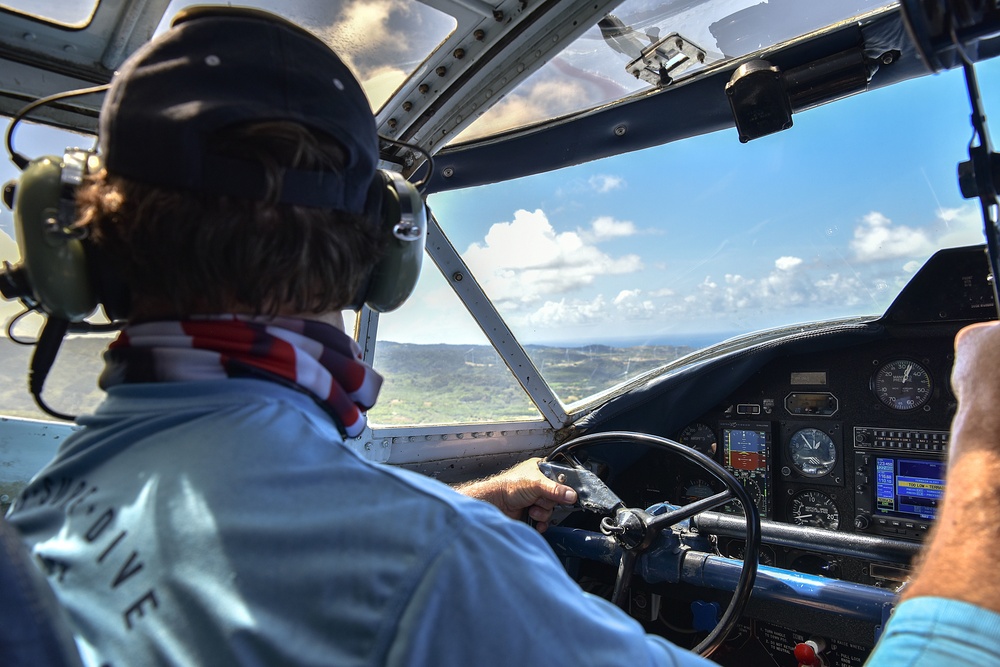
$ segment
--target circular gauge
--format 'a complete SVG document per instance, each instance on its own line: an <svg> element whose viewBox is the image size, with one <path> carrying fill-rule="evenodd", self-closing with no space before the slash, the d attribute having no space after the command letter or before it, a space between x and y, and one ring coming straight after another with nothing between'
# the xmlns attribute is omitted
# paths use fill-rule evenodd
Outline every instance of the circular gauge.
<svg viewBox="0 0 1000 667"><path fill-rule="evenodd" d="M745 555L745 542L737 540L733 540L728 546L727 551L727 556L734 559L743 560ZM765 545L761 545L758 554L758 561L760 565L774 566L775 562L775 556L771 548Z"/></svg>
<svg viewBox="0 0 1000 667"><path fill-rule="evenodd" d="M706 498L712 495L716 492L708 482L703 479L695 479L689 481L684 487L681 495L679 504L684 505Z"/></svg>
<svg viewBox="0 0 1000 667"><path fill-rule="evenodd" d="M839 511L834 499L824 493L813 490L807 490L801 492L792 498L790 506L790 516L795 524L820 528L828 530L837 530L839 526Z"/></svg>
<svg viewBox="0 0 1000 667"><path fill-rule="evenodd" d="M916 362L904 359L898 359L883 364L877 371L872 380L872 389L879 400L891 409L905 411L921 407L930 399L932 386L931 377L926 368Z"/></svg>
<svg viewBox="0 0 1000 667"><path fill-rule="evenodd" d="M717 449L717 441L715 433L709 426L701 423L693 423L688 426L680 433L679 438L680 442L710 457L714 457Z"/></svg>
<svg viewBox="0 0 1000 667"><path fill-rule="evenodd" d="M794 433L788 441L788 455L795 469L805 477L821 477L831 472L837 461L837 451L833 439L825 432L816 428L804 428Z"/></svg>
<svg viewBox="0 0 1000 667"><path fill-rule="evenodd" d="M766 496L756 479L736 473L734 475L740 482L758 510L761 518L766 518ZM737 500L731 500L721 507L721 511L733 514L744 515L745 513L742 504Z"/></svg>

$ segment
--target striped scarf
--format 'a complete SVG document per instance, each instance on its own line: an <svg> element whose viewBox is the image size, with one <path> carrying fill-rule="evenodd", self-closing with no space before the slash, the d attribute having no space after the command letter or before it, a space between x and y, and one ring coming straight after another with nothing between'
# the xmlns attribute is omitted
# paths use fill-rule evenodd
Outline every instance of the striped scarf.
<svg viewBox="0 0 1000 667"><path fill-rule="evenodd" d="M105 368L99 380L100 387L105 390L114 385L132 383L221 379L235 377L266 379L292 387L309 395L332 416L345 437L357 437L366 426L365 412L374 404L383 378L361 360L360 349L355 341L334 326L314 321L289 318L254 318L237 315L223 315L180 321L157 321L128 325L105 353Z"/></svg>

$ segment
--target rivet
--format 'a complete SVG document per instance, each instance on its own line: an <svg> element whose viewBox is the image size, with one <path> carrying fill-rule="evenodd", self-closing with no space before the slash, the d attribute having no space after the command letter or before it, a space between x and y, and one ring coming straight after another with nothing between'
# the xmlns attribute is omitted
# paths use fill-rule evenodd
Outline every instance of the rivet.
<svg viewBox="0 0 1000 667"><path fill-rule="evenodd" d="M476 29L473 34L474 38L478 41L483 41L486 35L485 31L481 29Z"/></svg>
<svg viewBox="0 0 1000 667"><path fill-rule="evenodd" d="M460 282L465 279L464 278L463 274L460 272L455 272L452 277L455 282Z"/></svg>
<svg viewBox="0 0 1000 667"><path fill-rule="evenodd" d="M407 101L402 104L402 108L405 112L409 112L412 109L413 105L411 102Z"/></svg>
<svg viewBox="0 0 1000 667"><path fill-rule="evenodd" d="M221 59L216 55L212 54L205 57L205 64L211 67L215 67L221 64Z"/></svg>
<svg viewBox="0 0 1000 667"><path fill-rule="evenodd" d="M418 91L422 94L426 94L429 90L429 86L426 84L420 84L418 87Z"/></svg>
<svg viewBox="0 0 1000 667"><path fill-rule="evenodd" d="M436 73L439 77L443 77L447 73L447 69L443 66L438 66L435 71Z"/></svg>
<svg viewBox="0 0 1000 667"><path fill-rule="evenodd" d="M389 128L394 129L397 127L397 120L394 118L390 118L387 122Z"/></svg>
<svg viewBox="0 0 1000 667"><path fill-rule="evenodd" d="M454 175L454 169L450 167L445 167L447 168L443 169L442 174L444 177L449 178Z"/></svg>
<svg viewBox="0 0 1000 667"><path fill-rule="evenodd" d="M27 41L34 41L37 37L35 33L29 32L25 32L27 33L23 33L22 38Z"/></svg>
<svg viewBox="0 0 1000 667"><path fill-rule="evenodd" d="M460 60L464 58L465 54L465 50L461 48L457 48L453 53L453 57L458 60Z"/></svg>
<svg viewBox="0 0 1000 667"><path fill-rule="evenodd" d="M614 128L614 134L620 137L625 135L627 131L626 127L623 125L619 125Z"/></svg>
<svg viewBox="0 0 1000 667"><path fill-rule="evenodd" d="M500 10L495 10L494 9L493 14L494 19L498 22L500 22L504 20L504 13Z"/></svg>

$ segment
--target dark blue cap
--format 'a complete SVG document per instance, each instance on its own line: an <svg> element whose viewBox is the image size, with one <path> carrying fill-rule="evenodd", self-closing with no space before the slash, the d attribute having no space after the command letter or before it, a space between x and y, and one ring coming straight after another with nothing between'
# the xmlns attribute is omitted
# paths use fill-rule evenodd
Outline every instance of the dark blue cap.
<svg viewBox="0 0 1000 667"><path fill-rule="evenodd" d="M103 105L100 122L100 145L104 166L110 173L148 184L257 199L264 196L264 170L258 163L215 155L208 149L219 131L234 125L260 121L292 121L333 138L345 148L346 160L344 171L289 171L279 201L362 214L378 160L378 140L372 111L360 84L340 58L317 37L284 19L259 10L216 7L189 10L174 21L173 27L133 54L117 73Z"/></svg>

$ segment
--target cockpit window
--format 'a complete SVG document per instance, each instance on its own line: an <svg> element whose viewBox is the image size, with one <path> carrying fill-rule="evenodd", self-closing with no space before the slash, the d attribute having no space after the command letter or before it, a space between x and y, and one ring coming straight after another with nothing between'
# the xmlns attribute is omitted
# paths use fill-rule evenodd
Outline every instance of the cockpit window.
<svg viewBox="0 0 1000 667"><path fill-rule="evenodd" d="M83 28L89 24L99 4L99 0L3 0L0 4L0 10L6 10L26 15L47 22L70 28Z"/></svg>
<svg viewBox="0 0 1000 667"><path fill-rule="evenodd" d="M712 65L728 62L806 34L859 17L864 14L895 4L895 0L712 0L627 0L514 90L456 138L456 142L468 141L613 102L640 91L672 86Z"/></svg>
<svg viewBox="0 0 1000 667"><path fill-rule="evenodd" d="M454 18L423 3L404 0L251 0L239 4L268 10L280 14L314 33L339 54L351 67L361 82L373 109L379 109L410 73L423 62L456 27ZM182 7L205 4L204 0L174 0L165 13L164 28Z"/></svg>
<svg viewBox="0 0 1000 667"><path fill-rule="evenodd" d="M733 129L511 182L434 195L430 200L440 223L541 372L566 404L582 396L565 382L571 370L587 377L591 393L622 383L657 364L739 334L834 318L881 315L920 265L937 249L983 242L979 206L962 199L955 177L970 135L968 100L960 70L871 92L798 114L791 129L741 145ZM982 80L997 80L998 64L981 64Z"/></svg>
<svg viewBox="0 0 1000 667"><path fill-rule="evenodd" d="M431 262L426 262L414 294L400 309L380 316L374 364L377 371L385 377L379 400L369 413L370 421L377 426L460 424L540 420L540 413L453 291Z"/></svg>

